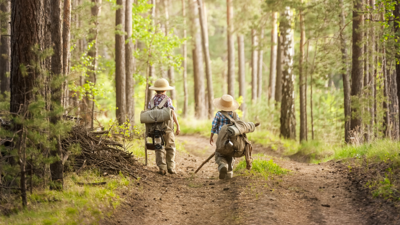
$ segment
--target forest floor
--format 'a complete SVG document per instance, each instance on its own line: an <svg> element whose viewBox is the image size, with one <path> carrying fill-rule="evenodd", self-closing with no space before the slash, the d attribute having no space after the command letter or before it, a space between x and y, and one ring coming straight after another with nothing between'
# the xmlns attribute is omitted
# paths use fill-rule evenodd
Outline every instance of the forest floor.
<svg viewBox="0 0 400 225"><path fill-rule="evenodd" d="M218 180L217 166L212 158L197 175L193 175L194 171L214 150L206 138L199 136L178 136L177 141L183 143L184 150L177 151L176 160L177 164L176 169L178 174L162 176L157 173L157 168L154 163L154 158L150 158L151 165L142 168L139 172L141 179L129 193L123 193L124 201L112 216L103 220L100 224L138 224L142 225L159 224L326 224L400 224L399 214L397 208L371 196L354 176L345 164L333 161L319 164L310 164L283 157L278 153L268 148L256 145L253 149L253 154L262 153L282 167L292 171L285 175L273 176L266 180L261 177L236 173L232 179L224 180Z"/></svg>

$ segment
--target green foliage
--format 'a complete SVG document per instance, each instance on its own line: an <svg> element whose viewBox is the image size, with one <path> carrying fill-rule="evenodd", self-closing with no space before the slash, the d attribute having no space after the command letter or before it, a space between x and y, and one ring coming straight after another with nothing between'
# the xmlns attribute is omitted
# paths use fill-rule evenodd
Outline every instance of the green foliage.
<svg viewBox="0 0 400 225"><path fill-rule="evenodd" d="M45 191L36 190L33 194L28 194L28 209L21 210L16 213L9 216L0 216L0 224L91 224L95 224L101 219L107 216L122 202L117 190L126 189L132 184L129 178L122 175L109 177L101 177L98 171L84 171L82 175L71 174L64 179L64 191L62 192L45 190ZM87 186L77 185L78 182L86 183L107 182L106 186Z"/></svg>

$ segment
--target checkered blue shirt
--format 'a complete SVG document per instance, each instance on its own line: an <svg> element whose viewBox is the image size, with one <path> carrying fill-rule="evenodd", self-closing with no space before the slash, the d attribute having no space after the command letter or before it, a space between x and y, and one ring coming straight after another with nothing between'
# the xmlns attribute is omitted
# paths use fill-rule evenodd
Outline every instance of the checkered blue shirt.
<svg viewBox="0 0 400 225"><path fill-rule="evenodd" d="M225 117L220 111L218 111L215 116L212 122L212 126L211 133L215 134L219 134L220 131L222 127L226 124L230 124L230 120ZM233 112L231 111L228 112L228 116L229 114L233 119Z"/></svg>
<svg viewBox="0 0 400 225"><path fill-rule="evenodd" d="M168 107L174 110L175 110L174 106L172 104L172 100L167 96L163 94L157 94L153 97L154 101L154 106L158 106L163 100L166 96L168 99L164 106L162 107ZM151 109L151 102L149 102L148 105L148 109Z"/></svg>

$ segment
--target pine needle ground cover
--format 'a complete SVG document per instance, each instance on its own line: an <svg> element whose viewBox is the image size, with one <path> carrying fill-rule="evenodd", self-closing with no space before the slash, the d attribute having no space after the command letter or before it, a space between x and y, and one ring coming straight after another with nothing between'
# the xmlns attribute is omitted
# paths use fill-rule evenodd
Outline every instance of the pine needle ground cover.
<svg viewBox="0 0 400 225"><path fill-rule="evenodd" d="M121 199L118 193L129 189L129 185L133 183L129 177L124 177L122 174L113 176L103 177L96 171L84 171L81 175L71 174L67 175L64 180L64 192L46 190L42 191L34 191L28 198L28 207L23 210L17 209L17 203L19 207L19 201L15 201L15 205L14 210L10 211L9 215L4 215L0 216L0 224L84 224L94 224L103 218L111 215L116 207L120 204ZM106 182L105 185L92 186L88 185L79 185L83 183L99 183Z"/></svg>

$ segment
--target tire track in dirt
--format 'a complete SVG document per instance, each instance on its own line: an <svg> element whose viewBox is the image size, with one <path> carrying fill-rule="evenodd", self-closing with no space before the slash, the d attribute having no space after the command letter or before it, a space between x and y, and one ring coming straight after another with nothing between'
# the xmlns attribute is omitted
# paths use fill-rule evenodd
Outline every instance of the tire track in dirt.
<svg viewBox="0 0 400 225"><path fill-rule="evenodd" d="M346 177L346 171L338 167L333 163L327 163L319 165L296 162L286 158L282 158L275 152L263 147L255 146L254 153L262 153L275 156L267 156L280 166L292 171L289 175L276 176L268 181L259 178L237 174L230 180L218 180L217 166L212 158L197 175L193 176L194 170L215 150L208 143L206 138L198 136L178 136L177 141L183 144L186 152L178 151L176 157L178 175L161 176L156 173L157 169L154 164L154 159L150 158L151 164L139 171L143 179L132 189L126 195L125 201L113 216L101 222L101 224L138 224L142 225L159 224L298 224L371 224L363 213L364 205L357 191Z"/></svg>

